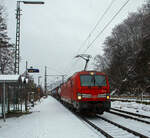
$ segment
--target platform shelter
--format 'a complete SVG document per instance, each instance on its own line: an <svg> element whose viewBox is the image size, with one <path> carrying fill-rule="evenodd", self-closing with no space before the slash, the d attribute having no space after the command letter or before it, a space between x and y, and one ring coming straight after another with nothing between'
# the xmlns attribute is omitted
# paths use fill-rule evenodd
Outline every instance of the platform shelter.
<svg viewBox="0 0 150 138"><path fill-rule="evenodd" d="M20 98L21 94L21 93L20 89L22 88L21 85L21 79L20 75L0 75L0 116L4 118L5 120L5 117L6 113L7 113L12 110L19 110L19 104L21 97Z"/></svg>

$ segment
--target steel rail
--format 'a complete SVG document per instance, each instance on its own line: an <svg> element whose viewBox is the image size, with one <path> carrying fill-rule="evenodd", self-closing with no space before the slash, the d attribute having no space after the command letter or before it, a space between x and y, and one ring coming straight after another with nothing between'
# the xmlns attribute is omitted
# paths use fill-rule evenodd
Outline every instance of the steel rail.
<svg viewBox="0 0 150 138"><path fill-rule="evenodd" d="M139 136L141 138L148 138L148 137L142 134L130 129L119 124L115 122L109 120L98 115L95 116L101 119L114 125L127 131L130 133L134 134L135 136Z"/></svg>
<svg viewBox="0 0 150 138"><path fill-rule="evenodd" d="M113 108L111 108L111 110L115 110L116 111L121 112L132 115L144 118L146 118L150 119L150 116L147 116L143 115L130 112L117 109Z"/></svg>
<svg viewBox="0 0 150 138"><path fill-rule="evenodd" d="M115 138L113 137L103 130L94 124L90 121L85 118L85 117L77 115L79 117L83 120L88 124L94 128L108 138Z"/></svg>
<svg viewBox="0 0 150 138"><path fill-rule="evenodd" d="M76 116L81 120L85 122L89 125L95 129L103 135L107 137L108 138L115 138L113 137L103 130L94 124L90 121L88 120L84 117L78 113L74 111L73 110L68 108L65 104L60 101L61 104L65 106L63 107L65 107Z"/></svg>
<svg viewBox="0 0 150 138"><path fill-rule="evenodd" d="M131 116L120 113L119 113L112 111L108 111L108 113L111 113L116 115L121 116L125 118L129 118L143 123L150 124L150 122L148 121L139 119Z"/></svg>
<svg viewBox="0 0 150 138"><path fill-rule="evenodd" d="M87 123L87 124L91 126L101 133L102 134L108 138L115 138L109 134L94 124L90 121L86 119L86 118L70 109L62 103L66 108L70 111L81 120L82 120ZM114 125L120 128L129 132L130 133L134 134L134 135L139 137L142 138L148 138L148 137L135 131L125 127L121 125L107 119L100 116L96 115L96 117L100 118L105 121Z"/></svg>

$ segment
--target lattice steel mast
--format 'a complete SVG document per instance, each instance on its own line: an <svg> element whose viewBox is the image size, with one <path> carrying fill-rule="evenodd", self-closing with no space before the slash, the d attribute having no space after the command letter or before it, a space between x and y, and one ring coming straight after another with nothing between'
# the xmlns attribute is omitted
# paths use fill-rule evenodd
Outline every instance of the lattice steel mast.
<svg viewBox="0 0 150 138"><path fill-rule="evenodd" d="M16 17L16 22L17 20L16 25L16 38L15 53L15 68L14 72L15 74L19 74L19 67L20 53L20 47L19 49L20 41L20 14L21 16L20 11L21 13L20 5L20 1L17 1Z"/></svg>
<svg viewBox="0 0 150 138"><path fill-rule="evenodd" d="M20 17L21 13L19 12L21 12L20 5L21 2L25 4L44 4L44 2L40 1L17 1L16 17L16 22L17 20L16 25L16 38L15 53L15 67L14 72L15 74L19 74L19 68L20 54L20 46L19 48L20 42Z"/></svg>

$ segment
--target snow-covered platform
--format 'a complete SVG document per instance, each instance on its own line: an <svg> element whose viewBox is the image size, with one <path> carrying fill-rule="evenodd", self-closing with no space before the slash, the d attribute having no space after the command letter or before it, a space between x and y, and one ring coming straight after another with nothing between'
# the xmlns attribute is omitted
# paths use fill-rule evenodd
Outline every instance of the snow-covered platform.
<svg viewBox="0 0 150 138"><path fill-rule="evenodd" d="M95 131L90 129L87 125L80 120L67 109L52 97L48 97L47 99L44 99L33 108L33 113L31 114L22 116L18 118L8 118L5 123L1 119L0 122L0 138L85 138L83 137L90 138L98 138L99 136Z"/></svg>

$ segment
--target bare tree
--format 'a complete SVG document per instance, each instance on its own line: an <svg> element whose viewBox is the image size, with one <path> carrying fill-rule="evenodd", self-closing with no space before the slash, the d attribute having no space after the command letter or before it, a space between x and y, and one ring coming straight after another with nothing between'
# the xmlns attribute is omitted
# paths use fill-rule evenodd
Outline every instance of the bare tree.
<svg viewBox="0 0 150 138"><path fill-rule="evenodd" d="M149 86L146 86L150 83L149 74L148 76L150 65L150 51L149 45L150 35L150 0L148 0L148 2L144 5L143 5L141 9L134 13L130 13L127 19L125 19L122 23L118 25L113 29L112 34L108 37L106 39L104 43L104 52L103 56L97 55L95 58L95 68L99 70L106 71L109 76L112 89L118 89L121 93L123 92L130 91L134 92L137 88L144 92L147 87Z"/></svg>

